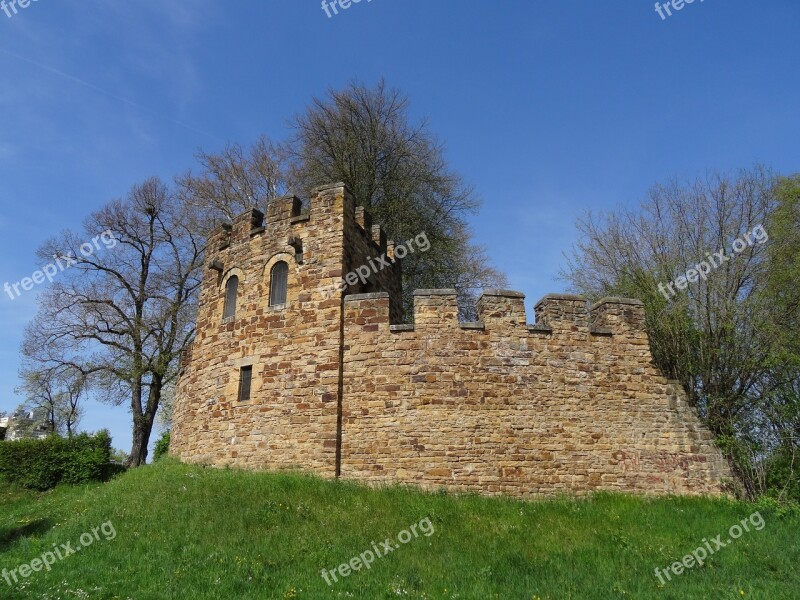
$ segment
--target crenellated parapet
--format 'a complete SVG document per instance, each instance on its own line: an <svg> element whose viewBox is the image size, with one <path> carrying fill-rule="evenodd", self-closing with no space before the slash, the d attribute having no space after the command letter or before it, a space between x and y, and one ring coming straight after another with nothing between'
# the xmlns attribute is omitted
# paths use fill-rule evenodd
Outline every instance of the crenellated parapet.
<svg viewBox="0 0 800 600"><path fill-rule="evenodd" d="M577 295L561 294L548 294L535 304L536 323L552 330L562 332L567 331L575 332L588 329L589 325L589 318L586 298Z"/></svg>
<svg viewBox="0 0 800 600"><path fill-rule="evenodd" d="M389 294L384 292L356 294L345 297L345 309L344 316L345 322L364 327L368 331L377 331L379 325L389 326L390 305Z"/></svg>
<svg viewBox="0 0 800 600"><path fill-rule="evenodd" d="M511 290L487 289L479 296L476 306L479 321L466 323L459 321L459 307L456 289L421 289L414 291L413 323L406 325L392 325L391 332L403 332L427 330L432 328L495 331L513 333L527 332L537 336L543 334L565 336L572 334L602 336L625 335L646 336L644 306L640 300L621 298L604 298L589 308L588 301L583 296L562 294L548 294L535 305L535 323L528 323L523 293ZM380 323L396 323L395 319L389 319L384 295L357 294L345 297L350 309L346 316L357 315L359 310L382 315Z"/></svg>
<svg viewBox="0 0 800 600"><path fill-rule="evenodd" d="M392 322L399 322L402 317L402 285L401 281L402 269L401 261L395 254L395 242L387 239L387 234L381 225L373 222L373 218L363 206L356 206L352 200L344 206L344 216L345 250L343 276L351 278L344 291L346 296L384 292L388 294Z"/></svg>
<svg viewBox="0 0 800 600"><path fill-rule="evenodd" d="M238 215L229 223L224 223L215 229L209 238L211 250L225 250L230 246L248 242L255 236L265 233L269 228L289 230L291 225L309 220L307 215L301 215L302 201L294 196L287 196L270 200L266 208L266 212L254 207Z"/></svg>
<svg viewBox="0 0 800 600"><path fill-rule="evenodd" d="M273 199L268 202L266 217L268 223L291 222L295 219L302 219L302 201L294 195L290 195Z"/></svg>
<svg viewBox="0 0 800 600"><path fill-rule="evenodd" d="M459 318L456 289L442 289L438 290L420 289L413 292L414 325L418 327L457 327Z"/></svg>
<svg viewBox="0 0 800 600"><path fill-rule="evenodd" d="M228 233L227 239L228 245L235 245L248 242L252 236L264 230L264 213L256 208L251 209L235 217L227 229Z"/></svg>
<svg viewBox="0 0 800 600"><path fill-rule="evenodd" d="M355 221L359 231L364 238L372 242L373 246L373 252L381 254L387 254L389 244L394 248L394 241L388 240L387 235L381 224L373 223L372 215L362 206L357 206L354 213ZM394 258L391 253L388 258Z"/></svg>

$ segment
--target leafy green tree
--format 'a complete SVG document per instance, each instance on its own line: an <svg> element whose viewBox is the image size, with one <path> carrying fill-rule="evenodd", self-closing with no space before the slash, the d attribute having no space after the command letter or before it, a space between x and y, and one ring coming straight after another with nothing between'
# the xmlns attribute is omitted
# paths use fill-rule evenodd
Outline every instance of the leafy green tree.
<svg viewBox="0 0 800 600"><path fill-rule="evenodd" d="M462 297L462 311L469 312L479 288L505 286L505 277L492 266L483 248L472 243L466 217L476 212L481 204L473 190L447 163L443 145L430 131L426 122L413 123L408 115L409 99L401 91L389 88L382 79L374 88L353 82L341 90L330 90L324 98L315 98L307 109L292 119L295 135L286 148L290 163L288 179L292 188L304 192L321 183L340 181L345 183L354 195L357 203L365 207L396 241L404 241L425 231L432 244L429 252L410 255L403 261L403 278L406 310L411 307L413 290L419 288L456 288Z"/></svg>
<svg viewBox="0 0 800 600"><path fill-rule="evenodd" d="M800 174L790 177L780 178L775 188L776 208L770 218L769 227L771 236L769 277L763 291L765 304L770 307L769 336L777 341L772 357L771 390L763 406L765 430L770 432L773 449L772 455L768 461L767 485L771 492L800 501L800 337L797 332L800 328L800 212Z"/></svg>

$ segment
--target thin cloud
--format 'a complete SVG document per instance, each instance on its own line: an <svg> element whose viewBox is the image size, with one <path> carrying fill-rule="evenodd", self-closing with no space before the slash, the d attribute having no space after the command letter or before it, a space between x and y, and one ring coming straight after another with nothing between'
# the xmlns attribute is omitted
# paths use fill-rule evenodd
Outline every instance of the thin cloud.
<svg viewBox="0 0 800 600"><path fill-rule="evenodd" d="M156 112L137 103L117 95L110 91L106 90L91 83L59 70L29 58L19 55L4 48L0 47L0 51L19 60L23 61L85 87L114 99L137 109L148 113L156 117L170 122L195 133L207 136L219 142L225 142L218 137L208 132L204 131L178 120Z"/></svg>

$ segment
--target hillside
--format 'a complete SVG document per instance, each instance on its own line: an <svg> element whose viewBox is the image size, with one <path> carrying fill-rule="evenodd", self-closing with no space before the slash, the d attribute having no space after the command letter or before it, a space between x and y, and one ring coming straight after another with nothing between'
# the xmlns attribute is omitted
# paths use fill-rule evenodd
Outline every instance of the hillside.
<svg viewBox="0 0 800 600"><path fill-rule="evenodd" d="M261 474L187 466L168 460L127 473L108 484L61 488L39 495L0 484L0 568L13 585L12 569L20 582L12 587L0 577L0 598L17 599L286 599L291 598L562 599L794 599L800 595L800 517L768 507L721 500L678 498L654 499L607 495L581 500L521 501L420 492L401 488L374 489L291 474ZM655 574L703 545L714 550L704 563L661 583ZM727 543L732 526L745 520L749 530ZM713 539L720 534L725 547L714 549ZM23 579L19 567L25 563L33 567ZM338 567L360 556L350 567Z"/></svg>

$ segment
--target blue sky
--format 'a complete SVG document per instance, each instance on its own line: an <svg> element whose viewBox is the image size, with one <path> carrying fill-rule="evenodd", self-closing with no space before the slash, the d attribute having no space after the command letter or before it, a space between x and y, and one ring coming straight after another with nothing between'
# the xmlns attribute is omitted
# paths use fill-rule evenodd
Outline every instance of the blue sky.
<svg viewBox="0 0 800 600"><path fill-rule="evenodd" d="M472 221L476 238L508 276L511 288L526 292L530 320L534 302L546 293L567 287L556 276L575 237L574 218L588 209L602 211L636 203L652 184L674 176L687 179L713 169L730 170L760 162L785 174L800 171L800 76L800 4L795 0L698 0L662 21L650 0L512 0L494 3L463 0L365 0L328 18L317 0L249 1L38 0L9 17L0 11L0 280L16 282L40 267L34 250L47 238L65 228L80 228L83 217L151 175L170 178L195 166L196 150L218 151L227 140L248 144L263 133L279 139L287 134L286 120L317 95L355 79L372 84L382 76L411 96L413 118L428 117L431 130L446 143L449 162L475 187L485 204ZM12 410L22 399L14 394L23 328L35 315L37 294L34 290L13 301L0 297L0 410ZM110 428L116 447L130 450L130 417L126 408L89 403L84 429Z"/></svg>

